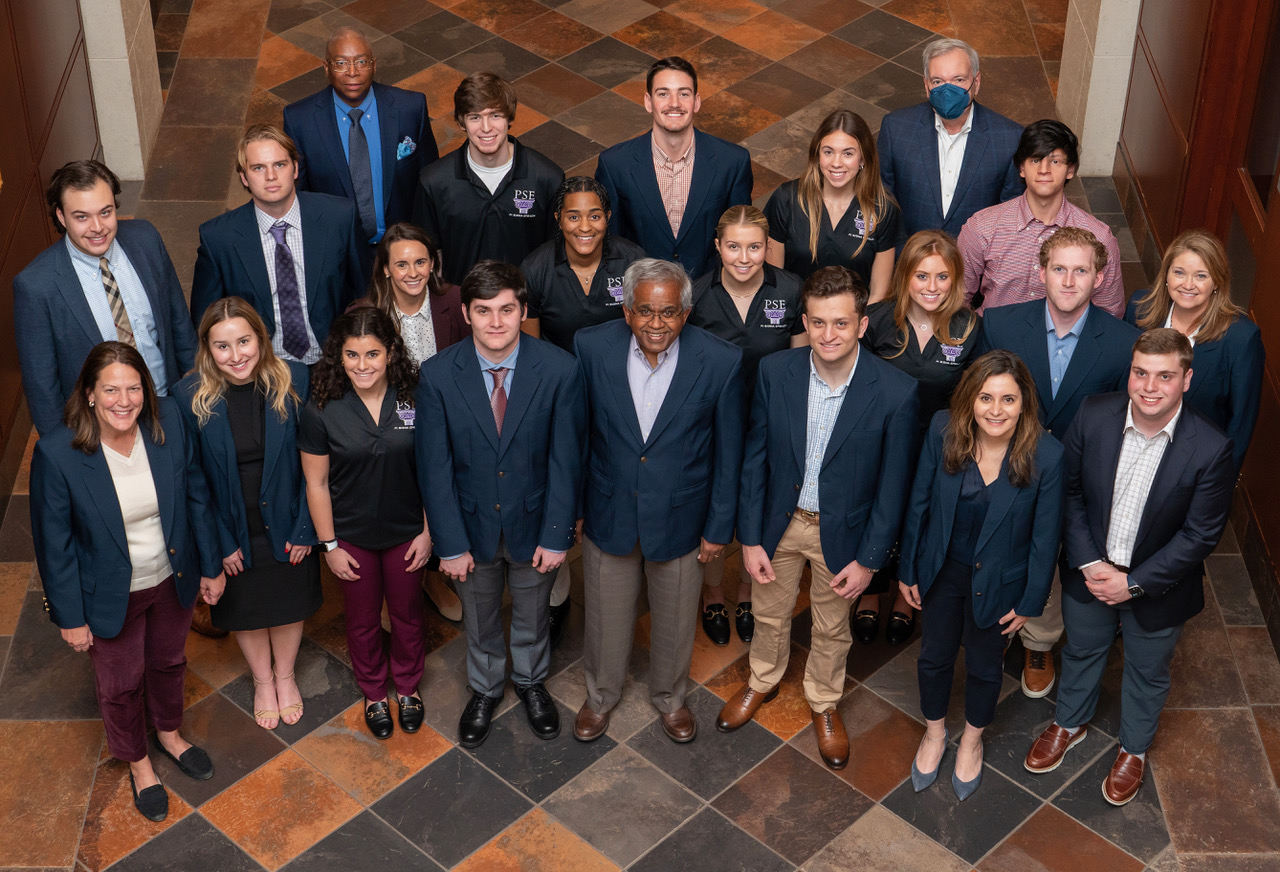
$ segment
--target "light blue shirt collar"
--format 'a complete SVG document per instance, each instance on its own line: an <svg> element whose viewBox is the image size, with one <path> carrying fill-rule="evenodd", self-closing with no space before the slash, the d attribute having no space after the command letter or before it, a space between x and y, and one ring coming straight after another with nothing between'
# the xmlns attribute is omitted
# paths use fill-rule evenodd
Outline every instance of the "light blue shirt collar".
<svg viewBox="0 0 1280 872"><path fill-rule="evenodd" d="M1087 303L1081 315L1068 331L1068 335L1072 335L1078 338L1082 333L1083 326L1089 314L1090 307ZM1049 305L1046 299L1044 311L1045 315L1045 325L1046 331L1056 336L1056 328L1049 310Z"/></svg>

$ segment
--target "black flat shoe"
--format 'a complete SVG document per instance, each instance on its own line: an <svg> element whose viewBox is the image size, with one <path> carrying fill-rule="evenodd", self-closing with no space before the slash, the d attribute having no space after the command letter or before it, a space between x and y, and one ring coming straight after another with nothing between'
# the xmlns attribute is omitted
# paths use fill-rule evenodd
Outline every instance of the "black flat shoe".
<svg viewBox="0 0 1280 872"><path fill-rule="evenodd" d="M536 683L523 687L516 685L516 694L523 701L531 730L539 739L548 740L556 738L560 731L560 718L554 702L543 684Z"/></svg>
<svg viewBox="0 0 1280 872"><path fill-rule="evenodd" d="M381 701L366 705L365 716L367 725L374 736L379 739L388 739L392 734L394 728L387 701Z"/></svg>
<svg viewBox="0 0 1280 872"><path fill-rule="evenodd" d="M567 596L565 601L559 605L550 606L549 613L549 636L550 644L553 648L558 645L564 634L569 618L571 610L571 600Z"/></svg>
<svg viewBox="0 0 1280 872"><path fill-rule="evenodd" d="M891 645L898 645L910 638L915 626L915 618L914 613L909 615L895 610L891 612L886 628L886 641Z"/></svg>
<svg viewBox="0 0 1280 872"><path fill-rule="evenodd" d="M879 623L879 616L877 611L867 609L857 611L854 616L853 623L853 632L858 641L864 644L869 644L874 641L878 632Z"/></svg>
<svg viewBox="0 0 1280 872"><path fill-rule="evenodd" d="M737 634L744 643L749 643L753 640L755 621L750 600L738 604L735 611L735 625Z"/></svg>
<svg viewBox="0 0 1280 872"><path fill-rule="evenodd" d="M164 821L167 816L169 803L169 799L166 789L159 783L146 788L140 792L137 789L131 772L130 781L133 794L135 808L146 818L154 822Z"/></svg>
<svg viewBox="0 0 1280 872"><path fill-rule="evenodd" d="M494 711L502 699L489 697L472 691L472 696L460 718L458 730L458 743L465 748L475 748L482 744L488 737Z"/></svg>
<svg viewBox="0 0 1280 872"><path fill-rule="evenodd" d="M718 646L727 646L730 639L730 629L727 608L722 604L713 604L705 607L702 619L702 625L706 634L713 643Z"/></svg>
<svg viewBox="0 0 1280 872"><path fill-rule="evenodd" d="M165 748L156 734L154 738L154 743L161 753L173 761L184 775L197 780L209 780L214 774L214 767L207 753L202 749L193 745L184 752L180 757L176 757Z"/></svg>
<svg viewBox="0 0 1280 872"><path fill-rule="evenodd" d="M416 733L422 725L424 714L424 708L421 698L416 695L412 696L401 695L397 697L398 707L398 718L401 729L407 733Z"/></svg>

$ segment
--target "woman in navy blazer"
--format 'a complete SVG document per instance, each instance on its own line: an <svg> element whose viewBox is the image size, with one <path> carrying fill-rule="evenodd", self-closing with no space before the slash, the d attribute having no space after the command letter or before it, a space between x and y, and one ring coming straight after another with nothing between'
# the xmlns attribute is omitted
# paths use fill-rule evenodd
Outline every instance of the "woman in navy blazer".
<svg viewBox="0 0 1280 872"><path fill-rule="evenodd" d="M129 763L136 808L152 821L165 819L169 799L148 758L146 708L157 733L157 747L191 777L206 779L214 773L208 755L179 736L183 710L186 637L197 589L208 603L216 603L225 584L208 515L208 491L172 400L159 401L143 358L135 348L115 341L100 343L89 353L64 411L65 426L43 436L35 446L31 477L32 533L48 612L71 649L89 653L110 754Z"/></svg>
<svg viewBox="0 0 1280 872"><path fill-rule="evenodd" d="M293 677L305 621L322 603L318 561L309 556L316 539L307 504L297 445L297 413L307 396L308 374L305 365L281 360L274 353L263 320L246 300L232 295L210 304L200 321L195 369L173 391L212 493L212 516L229 585L218 605L211 609L214 626L234 632L255 684L254 715L259 726L275 730L281 719L290 726L302 718L303 701Z"/></svg>
<svg viewBox="0 0 1280 872"><path fill-rule="evenodd" d="M1232 302L1230 294L1230 269L1224 248L1216 237L1204 230L1190 230L1176 237L1166 250L1156 281L1149 291L1135 295L1126 312L1125 320L1144 330L1160 327L1172 327L1190 338L1194 345L1193 376L1185 400L1225 432L1234 442L1233 460L1239 472L1258 416L1265 355L1259 329L1247 316L1244 310Z"/></svg>
<svg viewBox="0 0 1280 872"><path fill-rule="evenodd" d="M993 719L1002 681L1005 643L1030 617L1041 615L1049 592L1059 545L1063 507L1062 446L1039 425L1035 386L1028 369L1016 355L1002 350L984 354L966 371L954 393L949 410L936 413L925 440L904 525L900 587L905 597L921 612L923 628L918 677L927 730L912 766L912 783L917 793L935 781L949 737L945 725L956 656L962 641L966 652L966 728L959 744L952 784L961 801L976 791L982 776L982 732Z"/></svg>

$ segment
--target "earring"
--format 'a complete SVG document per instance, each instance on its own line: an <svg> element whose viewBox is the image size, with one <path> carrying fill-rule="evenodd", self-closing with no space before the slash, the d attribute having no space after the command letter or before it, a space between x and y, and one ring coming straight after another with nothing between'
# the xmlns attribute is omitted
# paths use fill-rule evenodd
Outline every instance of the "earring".
<svg viewBox="0 0 1280 872"><path fill-rule="evenodd" d="M88 404L90 408L93 408L95 404L93 400L89 400Z"/></svg>

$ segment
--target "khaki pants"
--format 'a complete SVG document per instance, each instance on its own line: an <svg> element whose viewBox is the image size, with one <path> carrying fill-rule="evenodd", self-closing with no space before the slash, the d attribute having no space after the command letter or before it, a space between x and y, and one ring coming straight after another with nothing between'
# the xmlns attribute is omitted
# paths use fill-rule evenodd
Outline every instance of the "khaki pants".
<svg viewBox="0 0 1280 872"><path fill-rule="evenodd" d="M1055 568L1048 601L1041 616L1029 619L1018 633L1025 650L1049 652L1062 636L1064 631L1062 612L1062 591L1058 572Z"/></svg>

